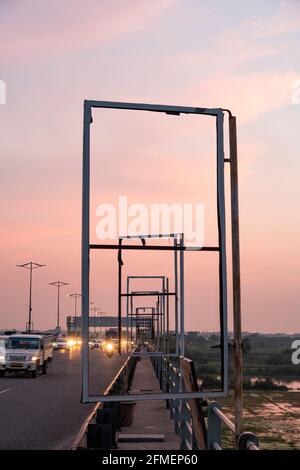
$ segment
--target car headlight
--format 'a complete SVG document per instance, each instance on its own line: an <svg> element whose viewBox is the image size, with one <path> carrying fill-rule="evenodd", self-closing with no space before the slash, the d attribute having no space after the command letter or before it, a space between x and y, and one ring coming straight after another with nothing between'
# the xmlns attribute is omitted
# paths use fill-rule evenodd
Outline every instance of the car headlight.
<svg viewBox="0 0 300 470"><path fill-rule="evenodd" d="M34 362L38 360L38 357L36 356L32 356L31 358L31 362L32 361Z"/></svg>
<svg viewBox="0 0 300 470"><path fill-rule="evenodd" d="M56 347L57 345L56 341L55 343L54 341L52 344L53 347Z"/></svg>
<svg viewBox="0 0 300 470"><path fill-rule="evenodd" d="M107 350L107 351L111 351L115 348L114 347L112 343L107 343L105 346Z"/></svg>
<svg viewBox="0 0 300 470"><path fill-rule="evenodd" d="M5 356L6 355L0 355L0 362L5 362L5 358L6 360Z"/></svg>
<svg viewBox="0 0 300 470"><path fill-rule="evenodd" d="M76 344L74 340L68 340L68 345L71 347L75 345Z"/></svg>

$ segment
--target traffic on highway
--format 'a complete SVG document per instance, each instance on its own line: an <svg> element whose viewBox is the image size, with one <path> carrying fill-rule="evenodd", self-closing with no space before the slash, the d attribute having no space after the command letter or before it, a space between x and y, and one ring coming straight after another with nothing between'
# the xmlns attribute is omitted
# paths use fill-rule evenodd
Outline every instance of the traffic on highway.
<svg viewBox="0 0 300 470"><path fill-rule="evenodd" d="M80 350L82 343L81 337L73 336L55 336L48 332L28 333L13 333L8 332L0 336L0 377L8 376L11 374L24 373L29 375L33 378L37 378L39 374L46 375L48 372L48 367L52 360L54 351L62 351L69 352L72 350ZM89 345L89 349L103 351L107 357L112 358L117 351L118 339L115 330L108 330L103 337L97 336L90 338ZM127 340L123 339L122 346L127 347Z"/></svg>
<svg viewBox="0 0 300 470"><path fill-rule="evenodd" d="M70 449L83 423L93 408L91 404L80 404L81 388L80 380L81 372L81 338L72 336L60 336L56 338L47 332L23 333L17 332L0 335L0 369L1 373L0 384L0 449ZM91 338L90 351L91 366L90 371L90 378L93 389L98 393L103 393L120 367L119 359L114 354L106 354L104 344L110 349L109 343L103 338ZM99 349L94 345L99 344Z"/></svg>

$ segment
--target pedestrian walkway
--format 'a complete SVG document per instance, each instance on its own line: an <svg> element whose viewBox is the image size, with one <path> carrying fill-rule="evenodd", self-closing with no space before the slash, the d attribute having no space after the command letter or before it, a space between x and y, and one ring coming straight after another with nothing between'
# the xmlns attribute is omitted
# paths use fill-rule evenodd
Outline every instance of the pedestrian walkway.
<svg viewBox="0 0 300 470"><path fill-rule="evenodd" d="M164 440L161 442L119 442L118 447L121 450L179 450L179 438L174 432L174 423L170 418L169 410L166 408L166 400L154 400L152 401L143 401L137 402L135 409L133 425L129 427L122 427L122 434L135 435L164 435ZM131 393L160 393L160 388L151 363L150 358L142 358L137 363L131 390Z"/></svg>

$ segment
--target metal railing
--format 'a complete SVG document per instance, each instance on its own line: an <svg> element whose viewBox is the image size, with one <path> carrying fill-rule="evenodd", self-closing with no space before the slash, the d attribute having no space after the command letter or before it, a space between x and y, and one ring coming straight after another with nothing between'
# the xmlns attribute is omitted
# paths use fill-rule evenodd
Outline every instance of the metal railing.
<svg viewBox="0 0 300 470"><path fill-rule="evenodd" d="M188 400L180 399L171 399L166 402L167 407L170 411L170 417L174 422L174 432L180 437L180 450L197 450L198 448L193 429L192 416ZM221 404L215 401L212 401L207 404L207 416L206 420L207 430L207 450L223 450L222 443L222 429L224 427L233 433L234 439L236 431L234 423L221 410ZM152 362L157 378L160 384L161 389L166 392L179 392L183 391L183 382L180 368L172 363L165 357L153 357ZM259 441L256 435L250 432L242 432L236 440L236 448L240 450L259 450Z"/></svg>
<svg viewBox="0 0 300 470"><path fill-rule="evenodd" d="M137 359L131 355L127 359L106 389L103 395L111 395L128 393L132 382L136 363ZM82 447L86 447L86 437L87 431L89 424L93 422L97 413L97 410L103 407L103 402L98 402L84 422L79 431L72 445L71 446L71 450L75 450Z"/></svg>
<svg viewBox="0 0 300 470"><path fill-rule="evenodd" d="M127 394L131 385L134 373L136 363L137 359L131 354L127 359L110 384L105 390L104 395Z"/></svg>
<svg viewBox="0 0 300 470"><path fill-rule="evenodd" d="M207 450L223 450L222 441L222 430L224 427L232 433L236 442L236 448L240 450L259 450L259 441L255 434L248 432L242 432L236 440L236 431L235 424L224 413L221 409L221 404L215 401L206 402L207 414L206 418L207 438ZM174 432L179 436L180 444L180 450L199 450L193 427L192 415L189 401L185 399L170 399L166 401L166 406L169 410L170 416L174 424ZM176 393L184 391L183 379L179 366L173 363L166 357L161 357L153 356L151 359L154 370L162 391L169 393ZM137 358L131 355L123 365L105 391L105 395L111 395L127 393L131 385L134 373ZM86 436L89 425L94 421L98 410L103 406L101 402L96 405L91 413L82 426L71 448L76 449L86 446Z"/></svg>
<svg viewBox="0 0 300 470"><path fill-rule="evenodd" d="M191 413L189 403L187 400L175 399L166 400L166 405L170 412L170 417L174 422L174 432L180 437L180 450L194 450L196 445L193 430ZM164 357L152 357L152 363L161 388L164 392L175 393L182 391L182 384L180 368L173 364Z"/></svg>

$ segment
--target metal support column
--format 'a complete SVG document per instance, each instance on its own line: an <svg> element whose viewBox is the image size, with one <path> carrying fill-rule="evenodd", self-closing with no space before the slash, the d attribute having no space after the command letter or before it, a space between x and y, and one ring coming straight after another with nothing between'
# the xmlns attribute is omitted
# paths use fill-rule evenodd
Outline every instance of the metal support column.
<svg viewBox="0 0 300 470"><path fill-rule="evenodd" d="M243 399L242 376L242 338L241 315L241 303L240 280L240 259L239 236L239 216L238 193L238 175L237 152L236 118L230 115L229 118L230 168L231 186L231 216L232 246L232 265L233 287L233 308L234 330L234 354L235 370L234 374L235 378L235 415L236 437L238 437L242 429Z"/></svg>
<svg viewBox="0 0 300 470"><path fill-rule="evenodd" d="M181 249L179 258L180 262L180 356L184 356L185 354L185 350L184 329L184 276L184 251L182 250ZM184 247L184 236L183 233L180 237L180 247Z"/></svg>
<svg viewBox="0 0 300 470"><path fill-rule="evenodd" d="M82 187L82 259L81 261L82 265L81 269L82 287L82 341L83 339L82 348L82 402L88 402L89 366L89 348L88 344L89 338L89 263L89 235L90 213L90 135L91 113L91 109L88 103L85 100L84 105L83 142L83 164Z"/></svg>

